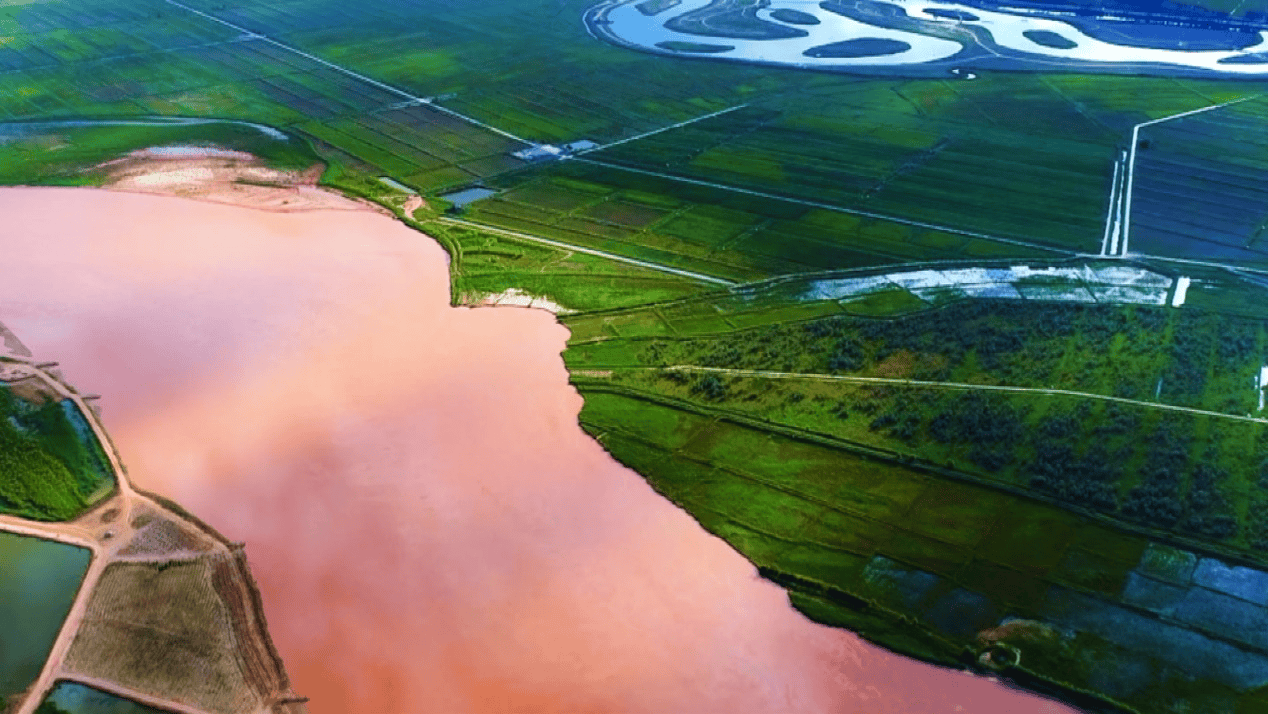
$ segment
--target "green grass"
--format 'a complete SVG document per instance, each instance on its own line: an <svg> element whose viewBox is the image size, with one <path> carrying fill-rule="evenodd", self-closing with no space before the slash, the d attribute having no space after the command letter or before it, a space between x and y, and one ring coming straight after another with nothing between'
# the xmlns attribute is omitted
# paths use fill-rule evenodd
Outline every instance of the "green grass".
<svg viewBox="0 0 1268 714"><path fill-rule="evenodd" d="M72 402L51 400L36 404L16 395L7 387L0 387L0 411L6 416L0 424L0 512L36 520L51 521L70 520L104 497L115 486L109 460L84 419Z"/></svg>
<svg viewBox="0 0 1268 714"><path fill-rule="evenodd" d="M545 297L570 310L587 310L683 298L702 291L706 286L695 281L586 254L567 251L472 228L432 222L423 225L423 231L440 240L456 257L450 264L455 304L477 304L484 296L501 293L513 288L538 297Z"/></svg>

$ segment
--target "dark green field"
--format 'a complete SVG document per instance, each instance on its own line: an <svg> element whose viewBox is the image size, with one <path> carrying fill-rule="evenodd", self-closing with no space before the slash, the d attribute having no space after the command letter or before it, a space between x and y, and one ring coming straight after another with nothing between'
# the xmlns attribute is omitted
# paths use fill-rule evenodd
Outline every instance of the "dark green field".
<svg viewBox="0 0 1268 714"><path fill-rule="evenodd" d="M72 401L48 399L36 403L14 393L9 386L0 386L0 412L6 416L0 423L0 513L44 521L70 520L104 497L114 487L113 474L108 459L84 417Z"/></svg>

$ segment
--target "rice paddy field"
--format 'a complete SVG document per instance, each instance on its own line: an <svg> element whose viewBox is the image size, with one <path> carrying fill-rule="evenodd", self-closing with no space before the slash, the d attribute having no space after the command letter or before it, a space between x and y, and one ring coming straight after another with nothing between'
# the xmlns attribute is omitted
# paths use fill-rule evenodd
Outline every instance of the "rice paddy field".
<svg viewBox="0 0 1268 714"><path fill-rule="evenodd" d="M1256 93L1257 83L1059 74L992 74L989 81L874 78L649 57L591 39L579 19L588 3L365 2L351 10L330 2L180 3L64 2L49 0L2 9L0 115L10 120L129 116L207 117L258 122L305 138L331 165L330 180L374 173L429 194L489 181L506 192L472 207L471 220L593 244L598 235L629 256L654 248L665 261L711 268L723 277L884 264L928 257L1042 257L1097 249L1114 159L1139 121ZM590 140L605 145L728 109L733 111L583 155L567 165L535 165L508 155L533 143ZM6 181L36 180L57 151L6 166ZM627 215L604 196L667 209L672 213ZM522 31L532 17L536 32Z"/></svg>
<svg viewBox="0 0 1268 714"><path fill-rule="evenodd" d="M771 289L761 303L724 293L639 308L565 317L574 334L566 361L577 375L602 375L605 388L766 424L901 462L917 459L931 466L1119 521L1122 526L1154 528L1259 559L1268 542L1260 530L1260 470L1268 453L1260 442L1263 429L1261 373L1268 334L1263 318L1224 316L1207 309L1176 309L1169 306L965 297L937 306L879 291L843 305L835 300L803 300L775 307ZM1155 489L1150 478L1164 471L1175 479ZM1175 461L1157 465L1160 451L1174 452ZM783 292L806 296L784 285Z"/></svg>
<svg viewBox="0 0 1268 714"><path fill-rule="evenodd" d="M1262 622L1262 609L1193 580L1198 555L1077 516L1068 510L964 482L932 477L918 468L829 447L801 435L778 433L737 419L673 407L598 385L589 389L581 423L625 463L645 474L652 485L757 564L762 574L788 588L793 604L815 620L851 628L873 641L934 662L1000 671L1027 688L1050 692L1091 711L1168 711L1179 700L1199 711L1255 712L1264 705L1268 668L1262 647L1232 633L1232 611L1242 612L1242 624ZM1240 567L1212 557L1206 569L1221 572Z"/></svg>
<svg viewBox="0 0 1268 714"><path fill-rule="evenodd" d="M1268 108L1262 101L1254 101L1141 129L1137 159L1136 186L1132 205L1131 246L1132 250L1179 258L1232 262L1242 265L1262 267L1266 262L1264 238L1268 236L1268 206L1263 186L1268 174L1264 143L1268 141L1263 130Z"/></svg>
<svg viewBox="0 0 1268 714"><path fill-rule="evenodd" d="M931 303L893 287L825 300L823 285L843 281L782 278L640 307L564 316L574 335L564 358L586 400L580 421L612 453L789 590L792 603L815 620L852 628L875 642L931 661L1003 672L1013 681L1095 711L1169 711L1176 700L1199 711L1254 712L1268 697L1268 649L1245 638L1266 620L1248 590L1234 596L1197 571L1264 580L1267 423L1258 404L1265 324L1262 317L1224 315L1207 307L964 296ZM1258 289L1207 279L1207 294L1252 297Z"/></svg>
<svg viewBox="0 0 1268 714"><path fill-rule="evenodd" d="M541 299L557 307L573 338L564 358L586 403L580 421L611 453L755 563L806 614L923 659L995 673L1093 710L1257 713L1268 706L1268 644L1254 638L1268 618L1257 596L1228 583L1259 579L1268 560L1268 447L1262 402L1268 343L1262 180L1268 165L1263 99L1141 128L1135 156L1129 254L1107 255L1119 159L1139 124L1264 93L1268 82L1036 72L911 79L751 66L640 53L591 38L581 20L590 0L335 2L328 0L40 0L0 6L0 183L95 184L105 179L100 165L141 147L188 146L245 150L280 168L325 164L324 185L384 204L449 250L454 303ZM223 644L178 617L127 599L136 587L199 586L207 575L193 564L160 571L139 565L111 570L72 659L81 669L145 686L152 667L221 667ZM0 493L5 512L41 519L73 518L95 492L80 451L65 460L38 457L57 493ZM110 659L96 643L160 614L192 638L188 658L145 659L175 644L137 637L129 659ZM584 141L569 157L533 160L524 150ZM210 690L197 695L209 710L229 711L239 704ZM406 217L398 205L405 193L419 192L429 205ZM489 196L456 206L443 197L473 187ZM210 622L222 616L214 600L195 602Z"/></svg>

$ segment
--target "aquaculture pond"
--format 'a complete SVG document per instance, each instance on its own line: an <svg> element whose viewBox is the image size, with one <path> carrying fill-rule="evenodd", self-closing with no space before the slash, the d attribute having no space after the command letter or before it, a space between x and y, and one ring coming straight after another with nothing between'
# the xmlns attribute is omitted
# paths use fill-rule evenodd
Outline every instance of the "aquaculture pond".
<svg viewBox="0 0 1268 714"><path fill-rule="evenodd" d="M161 710L155 709L76 682L62 681L57 684L36 710L36 714L164 714Z"/></svg>
<svg viewBox="0 0 1268 714"><path fill-rule="evenodd" d="M38 676L75 598L80 583L89 565L91 555L88 549L9 533L0 533L0 701L25 690Z"/></svg>

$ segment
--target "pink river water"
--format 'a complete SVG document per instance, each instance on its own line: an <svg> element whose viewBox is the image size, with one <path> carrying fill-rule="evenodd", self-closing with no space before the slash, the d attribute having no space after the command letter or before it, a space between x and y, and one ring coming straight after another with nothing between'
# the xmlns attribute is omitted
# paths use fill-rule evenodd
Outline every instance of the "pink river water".
<svg viewBox="0 0 1268 714"><path fill-rule="evenodd" d="M605 454L575 423L582 399L569 385L560 354L569 333L546 312L513 308L454 309L448 303L446 256L435 242L385 217L367 212L273 213L179 199L81 189L0 189L4 258L0 266L0 317L41 360L59 360L68 379L82 391L100 393L105 422L136 484L172 496L233 539L243 540L262 592L270 628L299 692L310 697L312 714L524 713L605 714L892 713L1053 714L1072 710L973 675L936 668L887 653L846 632L812 624L789 606L783 590L759 578L751 565Z"/></svg>

